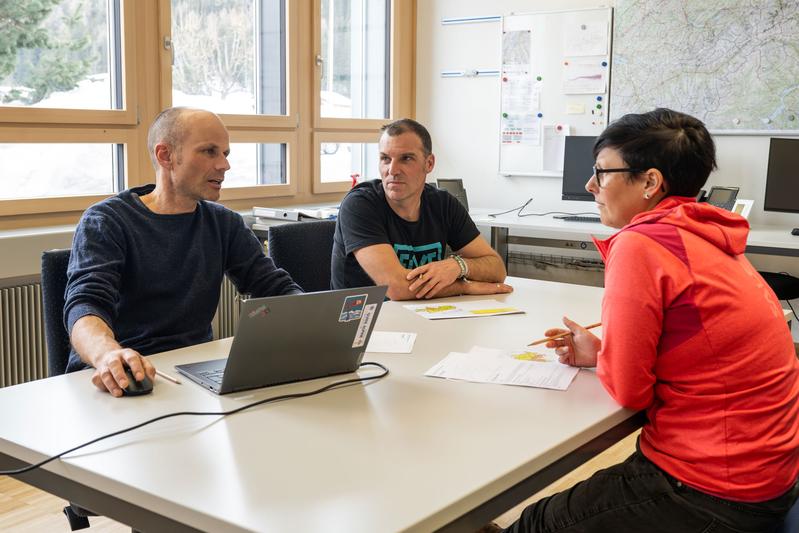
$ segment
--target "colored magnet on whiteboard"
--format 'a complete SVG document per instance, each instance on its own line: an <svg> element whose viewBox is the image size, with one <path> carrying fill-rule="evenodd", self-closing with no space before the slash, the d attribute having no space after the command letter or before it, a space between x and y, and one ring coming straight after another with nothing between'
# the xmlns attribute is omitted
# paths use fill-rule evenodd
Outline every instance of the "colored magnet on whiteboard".
<svg viewBox="0 0 799 533"><path fill-rule="evenodd" d="M569 62L568 61L564 61L564 65L569 65Z"/></svg>
<svg viewBox="0 0 799 533"><path fill-rule="evenodd" d="M536 79L538 81L542 81L542 76L537 76Z"/></svg>
<svg viewBox="0 0 799 533"><path fill-rule="evenodd" d="M539 112L538 114L537 112L537 117L540 118L544 117L543 116L543 113Z"/></svg>
<svg viewBox="0 0 799 533"><path fill-rule="evenodd" d="M601 102L602 100L602 96L596 96L596 100Z"/></svg>
<svg viewBox="0 0 799 533"><path fill-rule="evenodd" d="M508 80L508 78L507 77L503 77L502 80L503 82L507 82Z"/></svg>
<svg viewBox="0 0 799 533"><path fill-rule="evenodd" d="M795 115L790 115L787 117L789 121L792 121L796 119Z"/></svg>
<svg viewBox="0 0 799 533"><path fill-rule="evenodd" d="M503 118L507 118L508 116L508 114L506 113L502 113Z"/></svg>
<svg viewBox="0 0 799 533"><path fill-rule="evenodd" d="M596 108L599 109L603 108L602 107L602 104L596 104Z"/></svg>
<svg viewBox="0 0 799 533"><path fill-rule="evenodd" d="M603 67L607 67L608 64L607 61L602 61L601 64Z"/></svg>
<svg viewBox="0 0 799 533"><path fill-rule="evenodd" d="M556 127L557 132L558 131L561 131L563 129L562 125L558 124Z"/></svg>

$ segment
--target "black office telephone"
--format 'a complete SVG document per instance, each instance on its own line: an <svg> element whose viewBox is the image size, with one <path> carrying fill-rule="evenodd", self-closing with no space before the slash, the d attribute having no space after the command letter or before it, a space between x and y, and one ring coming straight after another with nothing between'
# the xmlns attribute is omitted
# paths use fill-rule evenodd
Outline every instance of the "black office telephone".
<svg viewBox="0 0 799 533"><path fill-rule="evenodd" d="M712 205L731 211L735 203L739 189L738 187L728 187L712 186L709 194L703 200L701 199L698 201L705 201Z"/></svg>

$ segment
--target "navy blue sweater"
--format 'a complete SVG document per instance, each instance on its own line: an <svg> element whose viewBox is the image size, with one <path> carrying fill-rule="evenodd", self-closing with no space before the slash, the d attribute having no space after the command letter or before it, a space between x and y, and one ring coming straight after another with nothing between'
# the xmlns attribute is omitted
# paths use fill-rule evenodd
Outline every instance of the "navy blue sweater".
<svg viewBox="0 0 799 533"><path fill-rule="evenodd" d="M216 203L200 201L194 213L163 215L151 212L138 197L153 191L153 184L122 192L91 207L84 214L76 230L69 264L64 317L68 332L81 316L96 315L107 323L121 345L147 355L209 341L212 337L211 322L217 308L223 274L227 274L239 291L257 297L303 292L285 271L276 268L272 260L264 255L262 245L245 225L241 216ZM87 367L73 350L66 370L70 372Z"/></svg>

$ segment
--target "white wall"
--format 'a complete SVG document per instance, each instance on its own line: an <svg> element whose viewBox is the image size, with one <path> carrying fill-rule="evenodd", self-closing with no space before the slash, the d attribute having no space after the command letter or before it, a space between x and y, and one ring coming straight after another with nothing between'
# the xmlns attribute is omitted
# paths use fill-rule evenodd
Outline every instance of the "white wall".
<svg viewBox="0 0 799 533"><path fill-rule="evenodd" d="M441 18L494 15L561 9L596 7L610 4L589 0L496 0L490 3L482 0L423 0L418 3L417 42L417 119L430 128L437 162L431 177L461 177L468 192L470 206L508 209L519 205L531 196L535 199L527 209L542 210L555 207L570 211L595 210L593 205L585 202L564 202L560 201L561 183L560 178L518 177L498 176L499 82L497 77L441 78L441 70L499 69L500 51L500 23L484 23L441 26ZM762 208L769 141L766 136L716 136L718 169L710 178L707 185L728 185L740 187L739 197L755 200L749 220L754 224L785 225L786 231L799 226L799 215L764 212ZM799 276L799 261L792 259L769 260L771 264L758 267L785 270Z"/></svg>

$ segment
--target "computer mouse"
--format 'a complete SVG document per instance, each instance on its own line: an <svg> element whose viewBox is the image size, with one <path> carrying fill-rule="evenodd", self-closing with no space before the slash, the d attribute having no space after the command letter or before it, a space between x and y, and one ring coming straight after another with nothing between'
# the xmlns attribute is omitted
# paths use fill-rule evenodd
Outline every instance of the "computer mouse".
<svg viewBox="0 0 799 533"><path fill-rule="evenodd" d="M141 382L136 380L130 368L126 366L124 368L129 385L123 389L123 396L136 396L151 393L153 389L153 383L151 379L145 375L144 379Z"/></svg>

